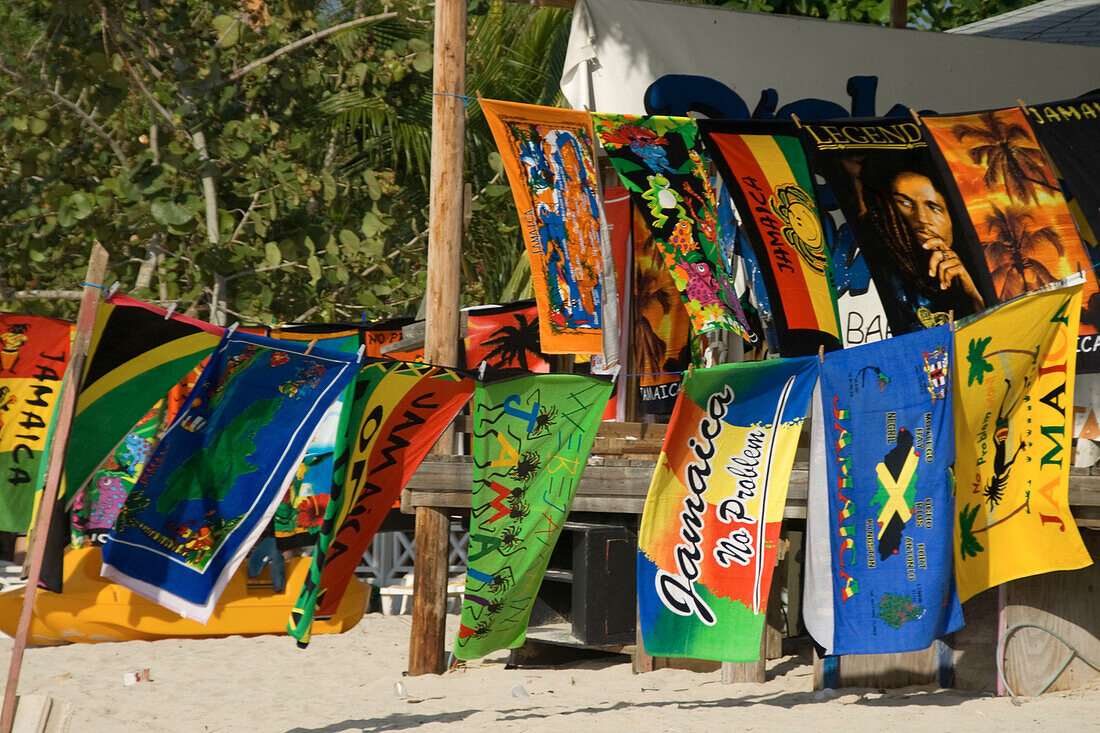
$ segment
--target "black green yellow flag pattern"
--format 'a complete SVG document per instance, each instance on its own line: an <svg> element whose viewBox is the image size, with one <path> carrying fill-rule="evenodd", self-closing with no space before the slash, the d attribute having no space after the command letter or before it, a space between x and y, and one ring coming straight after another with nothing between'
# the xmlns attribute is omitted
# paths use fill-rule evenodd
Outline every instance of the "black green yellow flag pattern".
<svg viewBox="0 0 1100 733"><path fill-rule="evenodd" d="M115 295L99 305L72 426L72 435L64 466L64 498L70 503L103 460L110 454L135 424L189 372L216 347L225 329L179 315L168 316L167 311L125 296Z"/></svg>

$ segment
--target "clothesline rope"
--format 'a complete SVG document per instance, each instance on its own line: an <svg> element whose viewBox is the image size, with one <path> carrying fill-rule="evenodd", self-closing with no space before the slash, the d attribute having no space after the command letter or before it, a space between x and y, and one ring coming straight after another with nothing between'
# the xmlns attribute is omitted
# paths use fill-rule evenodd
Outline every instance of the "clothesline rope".
<svg viewBox="0 0 1100 733"><path fill-rule="evenodd" d="M471 100L476 100L476 98L471 96L449 93L439 92L435 92L432 96L449 96L464 100L463 101L464 106L468 106Z"/></svg>

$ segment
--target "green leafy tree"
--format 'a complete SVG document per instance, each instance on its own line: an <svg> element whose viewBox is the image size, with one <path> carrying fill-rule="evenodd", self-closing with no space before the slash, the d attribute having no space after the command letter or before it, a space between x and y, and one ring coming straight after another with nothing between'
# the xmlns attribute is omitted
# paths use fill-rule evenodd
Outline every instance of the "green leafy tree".
<svg viewBox="0 0 1100 733"><path fill-rule="evenodd" d="M181 301L193 314L208 310L216 321L231 315L257 320L332 319L366 313L374 317L414 307L424 288L424 256L413 237L423 224L419 203L402 196L399 170L366 154L377 142L331 126L320 105L332 95L357 89L395 104L430 82L430 25L420 21L430 11L412 1L391 11L365 3L202 0L29 0L0 10L0 221L5 253L0 269L0 301L42 294L48 299L23 305L40 311L72 313L54 299L58 290L74 291L82 280L91 243L98 239L112 252L112 277L141 297Z"/></svg>
<svg viewBox="0 0 1100 733"><path fill-rule="evenodd" d="M466 89L469 96L554 106L563 102L558 86L568 38L570 14L564 10L494 2L486 6L475 6L469 17L466 53ZM468 184L467 224L463 245L462 280L466 302L475 304L499 302L525 259L516 209L497 149L479 105L472 98L466 103L465 178ZM424 76L401 98L383 97L365 87L331 95L319 107L330 115L332 127L371 141L358 158L348 162L350 172L358 166L391 166L401 182L401 195L417 208L417 226L408 245L423 254L426 234L431 143L432 93L430 77ZM431 5L423 6L419 24L411 23L397 30L396 43L419 32L431 22Z"/></svg>

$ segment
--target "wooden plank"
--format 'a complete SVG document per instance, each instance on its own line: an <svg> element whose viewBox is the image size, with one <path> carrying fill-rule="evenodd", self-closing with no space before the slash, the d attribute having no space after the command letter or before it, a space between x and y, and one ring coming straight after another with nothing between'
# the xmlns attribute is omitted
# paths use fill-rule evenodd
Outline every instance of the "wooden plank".
<svg viewBox="0 0 1100 733"><path fill-rule="evenodd" d="M813 658L812 671L812 685L814 690L821 690L828 686L833 687L825 678L824 659L819 652L818 646L814 645L812 652Z"/></svg>
<svg viewBox="0 0 1100 733"><path fill-rule="evenodd" d="M466 511L471 508L471 495L469 491L440 490L428 491L403 492L401 502L401 512L414 515L416 507L431 506ZM575 512L590 512L632 514L641 514L644 508L645 498L641 497L603 496L590 494L576 497L571 509ZM805 519L806 511L804 506L789 502L785 508L784 519Z"/></svg>
<svg viewBox="0 0 1100 733"><path fill-rule="evenodd" d="M426 321L417 321L401 328L401 339L396 342L384 345L379 350L383 355L394 352L412 351L424 347L426 339ZM459 312L459 329L456 337L461 338L467 336L468 320L468 314L464 312Z"/></svg>
<svg viewBox="0 0 1100 733"><path fill-rule="evenodd" d="M571 511L586 512L616 513L635 514L640 515L644 509L644 499L629 498L630 499L587 496L575 499Z"/></svg>
<svg viewBox="0 0 1100 733"><path fill-rule="evenodd" d="M607 438L630 438L640 440L649 440L662 441L667 431L668 424L633 422L601 422L597 430L597 436ZM473 417L469 415L463 415L456 418L456 429L465 433L472 433L474 429Z"/></svg>
<svg viewBox="0 0 1100 733"><path fill-rule="evenodd" d="M649 655L645 651L641 628L640 613L636 604L636 637L635 650L632 656L632 665L634 674L644 674L655 670L655 658Z"/></svg>
<svg viewBox="0 0 1100 733"><path fill-rule="evenodd" d="M1100 587L1100 566L1094 564L1081 570L1050 573L1010 582L1006 589L1005 623L1008 630L1019 623L1033 623L1041 625L1061 636L1083 655L1091 659L1100 659L1100 615L1096 608L1096 589ZM1032 628L1023 628L1009 636L1005 646L1005 670L1007 683L1017 695L1033 695L1059 668L1069 653L1063 644L1045 632ZM1096 680L1100 673L1076 658L1055 681L1050 690L1063 690L1079 688ZM1100 533L1086 531L1081 534L1092 557L1100 557Z"/></svg>
<svg viewBox="0 0 1100 733"><path fill-rule="evenodd" d="M637 514L641 512L655 465L652 461L603 459L602 463L586 466L577 494L574 510ZM410 480L402 499L404 510L411 513L413 507L434 505L463 509L469 509L473 472L469 456L431 456L424 461ZM791 474L784 517L788 519L805 519L808 469L797 463ZM1072 484L1075 480L1089 477L1075 476L1071 479L1070 502L1080 526L1094 526L1100 524L1100 507L1088 505L1096 497L1088 490L1082 491Z"/></svg>
<svg viewBox="0 0 1100 733"><path fill-rule="evenodd" d="M529 627L526 632L526 640L564 646L601 650L630 655L634 654L636 647L632 644L617 643L605 644L587 644L573 635L571 622L561 622L550 624L544 624Z"/></svg>
<svg viewBox="0 0 1100 733"><path fill-rule="evenodd" d="M765 644L765 656L766 660L779 659L782 655L782 640L786 635L785 621L782 606L782 595L786 587L787 566L790 561L789 542L786 538L786 530L784 527L779 540L775 566L770 587L766 610L766 622L764 630Z"/></svg>
<svg viewBox="0 0 1100 733"><path fill-rule="evenodd" d="M18 683L45 552L48 532L57 498L61 477L64 457L68 444L80 377L83 372L109 258L106 250L97 241L91 252L71 350L56 408L54 434L48 459L47 473L30 552L28 579L13 647L0 721L0 730L7 732L12 729L16 705Z"/></svg>
<svg viewBox="0 0 1100 733"><path fill-rule="evenodd" d="M46 695L25 695L19 697L14 721L12 726L11 733L44 733L49 718L52 705L52 698Z"/></svg>

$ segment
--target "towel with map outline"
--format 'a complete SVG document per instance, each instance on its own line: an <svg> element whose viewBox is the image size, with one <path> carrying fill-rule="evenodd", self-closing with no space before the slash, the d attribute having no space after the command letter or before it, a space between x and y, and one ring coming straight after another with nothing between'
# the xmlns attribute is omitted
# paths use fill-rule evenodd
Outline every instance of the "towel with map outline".
<svg viewBox="0 0 1100 733"><path fill-rule="evenodd" d="M355 374L359 356L315 348L305 355L308 345L231 332L222 339L181 412L161 440L123 506L103 548L102 575L183 616L205 623L235 570L269 522L288 479L300 461L318 421Z"/></svg>
<svg viewBox="0 0 1100 733"><path fill-rule="evenodd" d="M963 621L951 560L952 504L952 473L955 451L951 396L952 336L949 324L825 355L820 374L825 447L818 456L825 464L811 466L811 473L827 475L827 483L811 482L811 490L827 493L827 514L816 513L808 518L813 541L823 533L829 537L827 561L813 566L818 575L806 582L819 593L805 599L807 629L829 654L892 653L925 649L937 638L960 628Z"/></svg>

